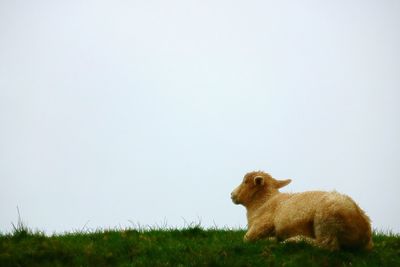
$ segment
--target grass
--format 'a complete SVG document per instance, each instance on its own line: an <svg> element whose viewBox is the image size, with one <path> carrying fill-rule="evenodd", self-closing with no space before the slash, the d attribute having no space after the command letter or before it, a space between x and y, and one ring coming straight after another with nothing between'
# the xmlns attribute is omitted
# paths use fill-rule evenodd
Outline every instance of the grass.
<svg viewBox="0 0 400 267"><path fill-rule="evenodd" d="M304 243L277 243L273 241L261 241L253 243L243 243L244 230L214 229L205 230L198 225L193 225L181 230L175 229L127 229L69 233L58 235L47 236L40 232L33 232L26 227L22 223L18 223L13 232L6 234L0 234L0 266L4 267L11 266L400 266L400 235L374 233L375 248L372 252L350 251L331 252L312 247Z"/></svg>

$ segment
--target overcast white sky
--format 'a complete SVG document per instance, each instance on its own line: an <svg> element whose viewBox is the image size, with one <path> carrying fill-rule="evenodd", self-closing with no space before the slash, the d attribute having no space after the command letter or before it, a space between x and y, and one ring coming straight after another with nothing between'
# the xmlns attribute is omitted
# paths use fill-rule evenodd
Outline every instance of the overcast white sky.
<svg viewBox="0 0 400 267"><path fill-rule="evenodd" d="M17 205L28 227L52 233L85 228L90 229L131 225L130 221L143 225L158 225L180 226L201 219L203 226L246 226L245 209L231 204L230 193L246 172L259 169L267 171L277 178L292 178L293 182L281 191L295 192L314 189L337 190L353 197L372 219L374 229L400 231L400 48L400 1L148 1L16 1L0 0L0 232L10 231L17 220Z"/></svg>

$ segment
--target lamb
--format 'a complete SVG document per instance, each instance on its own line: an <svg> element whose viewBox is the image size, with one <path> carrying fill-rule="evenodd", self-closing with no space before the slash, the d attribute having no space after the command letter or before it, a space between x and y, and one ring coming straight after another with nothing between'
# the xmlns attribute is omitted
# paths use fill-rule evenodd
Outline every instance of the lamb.
<svg viewBox="0 0 400 267"><path fill-rule="evenodd" d="M231 193L231 198L234 203L244 205L247 211L248 230L243 239L247 242L265 238L275 238L279 241L285 240L285 242L302 240L313 245L332 251L342 249L358 249L371 250L373 246L371 235L371 221L361 208L348 196L336 192L312 191L300 193L280 193L279 189L289 184L292 180L276 180L270 174L260 171L256 171L245 174L243 182Z"/></svg>

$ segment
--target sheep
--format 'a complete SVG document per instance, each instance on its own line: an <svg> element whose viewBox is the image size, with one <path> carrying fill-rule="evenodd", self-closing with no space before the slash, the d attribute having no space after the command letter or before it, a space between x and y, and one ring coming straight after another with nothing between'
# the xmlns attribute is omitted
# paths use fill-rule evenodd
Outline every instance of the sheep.
<svg viewBox="0 0 400 267"><path fill-rule="evenodd" d="M231 194L231 198L234 203L243 205L247 211L248 229L244 237L245 242L266 238L271 238L279 241L292 242L302 240L312 245L332 251L342 249L358 249L371 250L373 246L371 235L371 226L370 219L358 205L348 196L337 192L311 191L300 193L280 193L279 189L289 184L292 180L276 180L269 174L262 171L253 171L245 175L243 181Z"/></svg>

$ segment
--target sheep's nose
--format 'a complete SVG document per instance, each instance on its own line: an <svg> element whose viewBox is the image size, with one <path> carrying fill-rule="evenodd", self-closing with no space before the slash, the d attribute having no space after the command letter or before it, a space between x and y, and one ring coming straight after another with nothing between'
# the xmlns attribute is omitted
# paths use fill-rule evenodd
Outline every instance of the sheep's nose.
<svg viewBox="0 0 400 267"><path fill-rule="evenodd" d="M236 195L234 193L236 192L232 192L231 195L231 199L233 203L238 204L238 202L236 198Z"/></svg>

